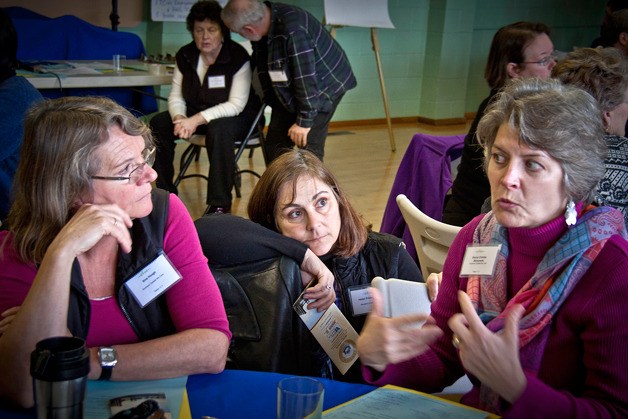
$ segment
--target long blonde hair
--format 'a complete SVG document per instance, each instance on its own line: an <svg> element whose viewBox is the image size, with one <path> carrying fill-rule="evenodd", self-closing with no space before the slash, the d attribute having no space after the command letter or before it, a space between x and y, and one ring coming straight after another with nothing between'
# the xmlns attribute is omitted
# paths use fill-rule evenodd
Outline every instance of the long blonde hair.
<svg viewBox="0 0 628 419"><path fill-rule="evenodd" d="M109 131L115 125L128 135L143 137L147 146L152 146L153 141L149 128L124 108L108 98L98 97L65 97L39 102L28 112L25 119L24 138L19 165L14 182L14 200L8 216L9 229L14 235L14 247L21 259L27 262L40 263L49 245L76 210L81 197L91 189L91 176L99 170L101 162L94 157L94 150L109 140Z"/></svg>

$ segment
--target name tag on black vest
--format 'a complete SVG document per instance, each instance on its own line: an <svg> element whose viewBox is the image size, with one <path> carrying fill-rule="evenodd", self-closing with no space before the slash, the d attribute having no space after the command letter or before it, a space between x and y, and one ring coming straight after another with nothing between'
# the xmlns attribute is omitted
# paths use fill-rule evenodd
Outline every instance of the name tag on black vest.
<svg viewBox="0 0 628 419"><path fill-rule="evenodd" d="M208 88L210 89L221 88L225 88L226 86L225 76L223 75L219 75L221 76L212 76L208 77Z"/></svg>
<svg viewBox="0 0 628 419"><path fill-rule="evenodd" d="M142 308L157 298L182 278L179 273L169 260L166 255L162 252L151 262L143 268L126 282L125 285Z"/></svg>

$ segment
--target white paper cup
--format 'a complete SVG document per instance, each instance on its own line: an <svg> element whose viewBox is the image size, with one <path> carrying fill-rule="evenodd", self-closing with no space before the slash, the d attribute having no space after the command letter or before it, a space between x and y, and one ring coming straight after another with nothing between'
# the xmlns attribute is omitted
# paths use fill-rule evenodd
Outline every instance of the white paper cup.
<svg viewBox="0 0 628 419"><path fill-rule="evenodd" d="M284 419L305 418L320 419L322 415L322 411L324 396L324 387L322 383L316 379L305 377L292 377L283 379L278 383L277 392L277 419Z"/></svg>

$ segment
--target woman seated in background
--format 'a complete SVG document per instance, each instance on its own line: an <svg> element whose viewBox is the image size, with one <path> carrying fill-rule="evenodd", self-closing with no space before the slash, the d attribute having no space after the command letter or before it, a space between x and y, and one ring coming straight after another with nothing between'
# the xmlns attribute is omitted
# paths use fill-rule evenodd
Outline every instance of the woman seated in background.
<svg viewBox="0 0 628 419"><path fill-rule="evenodd" d="M323 282L329 294L319 297L327 303L318 306L326 309L334 300L358 333L362 328L366 312L353 312L351 306L366 290L360 290L376 276L417 281L423 280L419 269L398 238L385 234L370 232L358 212L353 208L347 196L332 173L313 153L303 150L291 150L274 160L264 173L252 192L248 207L250 221L243 218L225 215L205 217L196 225L204 242L215 243L215 248L205 248L210 264L230 265L282 255L291 257L301 264L308 254L315 261L321 261L334 274ZM356 365L344 376L334 370L333 378L345 380L361 380L360 370ZM325 369L330 364L325 356ZM323 376L331 377L329 373L322 372ZM312 293L312 298L320 298Z"/></svg>
<svg viewBox="0 0 628 419"><path fill-rule="evenodd" d="M205 143L210 161L207 191L208 212L230 212L235 171L234 142L238 139L243 139L252 124L261 103L251 87L250 55L242 46L231 40L229 30L222 21L220 15L222 9L219 3L213 0L201 0L192 5L185 23L194 40L176 53L176 65L173 76L172 86L168 99L168 111L160 113L151 119L150 126L156 138L157 148L155 168L159 176L157 186L176 194L177 189L173 182L174 172L173 162L177 138L189 139L194 134L205 135Z"/></svg>
<svg viewBox="0 0 628 419"><path fill-rule="evenodd" d="M554 81L530 79L511 81L490 106L478 126L478 137L486 152L486 168L491 187L492 212L476 217L457 234L444 265L442 284L430 314L434 320L422 328L413 327L414 315L389 320L380 316L379 298L375 291L373 308L357 343L366 380L377 385L392 384L436 393L466 372L475 386L461 398L463 403L509 417L626 417L628 413L628 360L625 355L628 342L628 241L621 213L614 208L589 206L604 171L605 147L601 113L594 98L583 90ZM484 268L493 274L474 274L472 264L463 264L463 258L495 251L495 258L487 258Z"/></svg>
<svg viewBox="0 0 628 419"><path fill-rule="evenodd" d="M612 47L603 49L581 48L569 53L553 70L552 74L564 83L574 85L591 93L597 100L602 111L602 117L606 133L604 137L609 150L605 161L606 171L600 182L595 198L599 204L615 207L623 213L625 223L628 225L628 139L625 135L625 128L628 117L628 59L618 50Z"/></svg>
<svg viewBox="0 0 628 419"><path fill-rule="evenodd" d="M552 69L556 62L554 58L554 46L549 36L550 30L544 23L518 22L500 28L494 35L486 65L484 76L491 90L489 96L482 101L466 137L457 175L452 186L451 195L447 198L443 214L443 223L459 226L463 226L481 212L482 204L490 195L490 186L482 165L484 159L482 147L477 143L476 136L477 126L487 107L501 88L511 79L530 77L549 78Z"/></svg>
<svg viewBox="0 0 628 419"><path fill-rule="evenodd" d="M29 372L30 356L37 342L48 337L73 335L85 339L90 351L90 379L135 380L158 379L198 373L217 373L223 371L231 334L220 294L202 251L193 223L183 203L175 196L150 186L157 176L152 167L154 147L149 128L116 103L106 98L68 97L38 103L26 116L21 162L15 179L15 200L8 217L9 231L1 231L0 312L5 314L5 325L0 338L0 396L24 406L33 405L33 387ZM134 291L140 271L161 274L161 279L141 297Z"/></svg>

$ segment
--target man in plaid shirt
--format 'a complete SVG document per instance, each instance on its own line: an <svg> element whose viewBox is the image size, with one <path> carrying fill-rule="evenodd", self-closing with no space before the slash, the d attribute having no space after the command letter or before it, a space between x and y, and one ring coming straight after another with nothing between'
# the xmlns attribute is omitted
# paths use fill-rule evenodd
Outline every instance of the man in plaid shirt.
<svg viewBox="0 0 628 419"><path fill-rule="evenodd" d="M322 160L324 155L324 146L329 123L338 104L346 91L355 87L357 83L345 53L319 21L306 11L295 6L254 0L229 0L222 12L223 20L230 30L253 42L253 64L256 68L264 93L264 99L273 109L267 137L266 150L269 162L293 145L310 150Z"/></svg>

